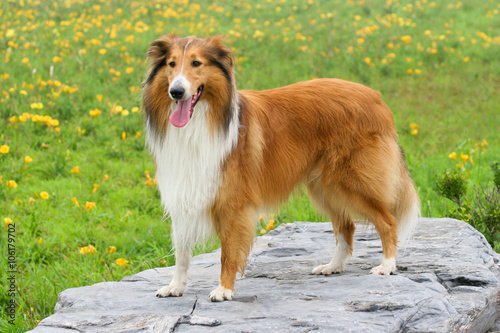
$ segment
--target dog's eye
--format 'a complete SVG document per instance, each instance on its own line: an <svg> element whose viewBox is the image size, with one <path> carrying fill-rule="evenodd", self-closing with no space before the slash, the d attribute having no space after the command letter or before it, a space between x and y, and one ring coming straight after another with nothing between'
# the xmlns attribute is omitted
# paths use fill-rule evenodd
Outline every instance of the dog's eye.
<svg viewBox="0 0 500 333"><path fill-rule="evenodd" d="M169 61L168 65L173 68L174 68L176 64L175 63L174 61L170 62Z"/></svg>
<svg viewBox="0 0 500 333"><path fill-rule="evenodd" d="M201 66L201 62L197 61L193 61L192 64L193 67L197 67Z"/></svg>

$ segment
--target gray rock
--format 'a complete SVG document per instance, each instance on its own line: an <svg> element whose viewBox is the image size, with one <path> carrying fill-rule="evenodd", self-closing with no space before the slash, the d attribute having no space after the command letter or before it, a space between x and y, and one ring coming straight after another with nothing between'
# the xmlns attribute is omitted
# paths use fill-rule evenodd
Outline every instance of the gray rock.
<svg viewBox="0 0 500 333"><path fill-rule="evenodd" d="M328 276L311 275L311 271L315 266L329 262L334 252L334 237L330 223L309 223L299 222L282 225L267 235L258 238L250 257L245 277L236 280L236 291L233 301L215 303L209 302L208 293L217 286L220 269L220 251L196 256L190 271L190 281L186 293L181 298L155 298L155 291L169 282L173 274L174 267L151 269L118 281L65 290L59 296L54 315L44 319L32 332L247 332L465 332L483 332L500 327L494 323L499 316L500 256L493 251L483 236L465 222L449 219L422 219L413 237L398 253L398 272L390 276L377 276L369 274L370 268L379 264L382 253L381 243L377 234L371 228L358 227L355 237L353 258L343 274Z"/></svg>

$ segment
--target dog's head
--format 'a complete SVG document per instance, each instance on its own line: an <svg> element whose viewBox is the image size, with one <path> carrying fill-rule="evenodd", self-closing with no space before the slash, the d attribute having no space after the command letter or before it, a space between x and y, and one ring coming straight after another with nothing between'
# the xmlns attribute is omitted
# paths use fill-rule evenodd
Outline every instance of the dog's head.
<svg viewBox="0 0 500 333"><path fill-rule="evenodd" d="M234 78L233 67L233 56L229 49L223 44L221 36L214 36L201 39L193 37L180 38L172 34L168 34L159 38L152 43L148 51L151 64L145 83L145 90L152 88L155 92L154 100L162 99L166 102L168 97L169 103L176 103L175 110L168 116L175 127L183 127L188 123L192 116L196 105L199 101L206 100L213 103L215 99L229 99Z"/></svg>

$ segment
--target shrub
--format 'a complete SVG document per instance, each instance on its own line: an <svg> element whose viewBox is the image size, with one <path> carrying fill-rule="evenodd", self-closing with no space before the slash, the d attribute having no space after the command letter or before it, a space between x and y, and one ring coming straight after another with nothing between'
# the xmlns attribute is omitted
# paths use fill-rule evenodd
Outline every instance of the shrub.
<svg viewBox="0 0 500 333"><path fill-rule="evenodd" d="M459 170L446 170L440 175L436 175L436 180L435 189L438 194L454 202L457 206L452 208L448 211L445 210L445 216L462 220L469 223L482 233L496 251L500 251L500 163L495 162L491 164L494 176L495 187L490 188L486 185L473 187L475 192L472 196L471 201L467 195L468 175Z"/></svg>

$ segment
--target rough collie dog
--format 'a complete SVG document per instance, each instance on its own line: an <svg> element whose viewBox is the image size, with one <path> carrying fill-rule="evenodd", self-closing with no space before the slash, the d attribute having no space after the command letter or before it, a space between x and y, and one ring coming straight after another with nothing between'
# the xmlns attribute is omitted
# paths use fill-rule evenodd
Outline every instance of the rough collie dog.
<svg viewBox="0 0 500 333"><path fill-rule="evenodd" d="M231 300L237 271L243 273L256 233L255 215L259 208L277 205L287 199L297 186L304 184L312 201L331 218L336 238L336 251L330 263L313 268L312 273L326 275L342 272L352 252L355 226L350 213L365 217L373 223L382 241L383 257L381 264L371 270L372 274L390 274L396 270L396 252L398 240L414 227L419 213L419 198L405 164L404 153L398 145L392 114L377 92L363 85L337 79L316 79L266 91L236 90L233 55L219 37L198 38L192 37L181 38L171 34L155 40L147 51L151 65L143 85L143 103L148 144L156 163L156 176L162 202L172 221L172 234L176 258L176 267L172 282L157 291L157 297L182 296L187 285L187 273L194 246L215 231L221 242L221 272L219 286L209 294L212 301Z"/></svg>

